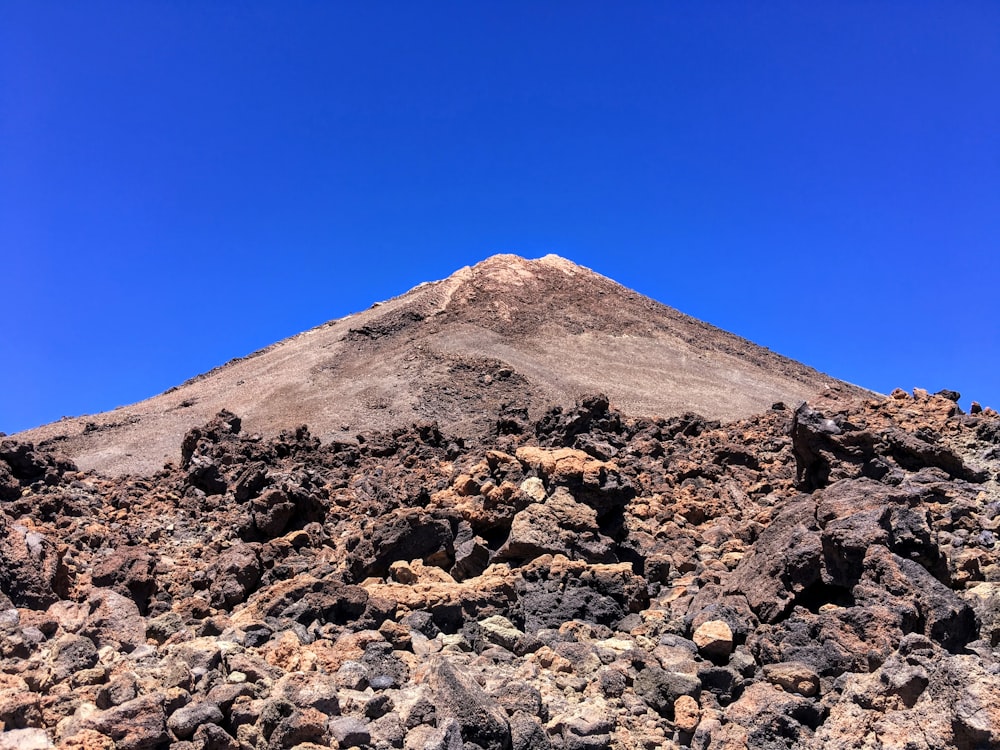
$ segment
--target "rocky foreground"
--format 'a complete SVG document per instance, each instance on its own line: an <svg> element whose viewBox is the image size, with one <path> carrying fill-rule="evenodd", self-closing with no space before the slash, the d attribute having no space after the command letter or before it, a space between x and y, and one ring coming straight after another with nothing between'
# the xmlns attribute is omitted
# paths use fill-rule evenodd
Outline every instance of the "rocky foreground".
<svg viewBox="0 0 1000 750"><path fill-rule="evenodd" d="M507 405L487 443L467 447L430 424L323 445L304 426L270 441L242 433L239 417L225 411L184 438L181 461L150 477L111 479L83 471L42 448L6 440L0 452L0 748L243 750L325 747L492 750L538 748L991 748L1000 746L1000 417L990 410L963 415L951 394L903 393L863 402L833 390L817 401L724 425L697 417L626 421L600 396L529 422L526 411Z"/></svg>

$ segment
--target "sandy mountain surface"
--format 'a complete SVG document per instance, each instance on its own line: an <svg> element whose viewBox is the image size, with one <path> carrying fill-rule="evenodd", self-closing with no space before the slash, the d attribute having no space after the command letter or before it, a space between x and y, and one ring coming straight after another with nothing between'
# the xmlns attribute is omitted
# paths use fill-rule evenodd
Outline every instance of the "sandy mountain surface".
<svg viewBox="0 0 1000 750"><path fill-rule="evenodd" d="M323 441L348 439L365 430L402 427L417 421L435 420L447 432L473 440L490 432L504 403L527 409L533 418L550 403L572 404L584 394L602 392L627 416L673 415L693 411L712 419L731 420L747 417L781 400L793 405L833 386L862 391L636 293L599 274L552 254L532 261L514 255L497 255L440 281L427 283L362 312L329 322L220 367L150 399L101 414L71 418L20 433L16 438L59 449L81 468L111 473L150 473L179 458L178 447L184 434L225 408L241 415L245 430L269 437L304 423Z"/></svg>

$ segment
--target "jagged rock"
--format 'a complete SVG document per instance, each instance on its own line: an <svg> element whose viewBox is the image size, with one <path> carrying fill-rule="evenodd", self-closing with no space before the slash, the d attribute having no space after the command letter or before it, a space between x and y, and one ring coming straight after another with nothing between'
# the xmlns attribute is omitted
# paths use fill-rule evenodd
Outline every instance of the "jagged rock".
<svg viewBox="0 0 1000 750"><path fill-rule="evenodd" d="M61 554L54 543L46 535L23 524L13 521L0 512L0 592L9 597L15 605L36 608L44 608L58 600L67 587L66 573Z"/></svg>
<svg viewBox="0 0 1000 750"><path fill-rule="evenodd" d="M725 710L724 716L726 720L743 728L746 734L748 746L767 750L788 747L790 743L801 746L809 743L816 728L825 716L823 708L808 699L782 691L767 683L762 682L748 686L742 697Z"/></svg>
<svg viewBox="0 0 1000 750"><path fill-rule="evenodd" d="M368 674L368 681L371 686L380 689L403 686L409 677L410 672L409 668L394 652L391 644L384 641L376 641L366 647L361 660L362 665L366 667Z"/></svg>
<svg viewBox="0 0 1000 750"><path fill-rule="evenodd" d="M525 632L531 632L546 627L555 627L572 619L582 619L612 626L621 621L628 613L639 611L648 597L644 580L634 574L629 564L589 565L580 561L570 561L560 556L553 558L543 556L521 571L522 576L516 585L518 599L515 611L523 621Z"/></svg>
<svg viewBox="0 0 1000 750"><path fill-rule="evenodd" d="M763 622L774 622L785 615L799 597L812 587L821 582L823 549L816 517L816 499L806 496L789 503L780 511L754 545L751 552L742 559L729 580L728 589L730 593L744 595L755 615Z"/></svg>
<svg viewBox="0 0 1000 750"><path fill-rule="evenodd" d="M169 741L163 704L164 696L158 693L151 693L105 711L97 711L84 704L77 711L77 715L69 718L62 732L62 739L69 740L81 733L91 730L114 741L114 748L124 750L152 750Z"/></svg>
<svg viewBox="0 0 1000 750"><path fill-rule="evenodd" d="M551 742L544 728L532 714L525 712L516 712L510 717L511 741L511 750L547 750L552 747Z"/></svg>
<svg viewBox="0 0 1000 750"><path fill-rule="evenodd" d="M450 524L446 521L416 510L404 510L375 521L367 536L352 553L350 566L355 581L373 575L385 577L392 562L399 560L407 561L419 559L426 563L437 561L445 562L452 559L454 551L452 546L454 538Z"/></svg>
<svg viewBox="0 0 1000 750"><path fill-rule="evenodd" d="M97 649L91 639L78 635L66 634L57 639L52 647L49 666L51 683L57 683L62 681L77 672L94 667L97 663L98 657Z"/></svg>
<svg viewBox="0 0 1000 750"><path fill-rule="evenodd" d="M438 658L430 666L427 679L433 691L436 712L440 720L450 718L458 723L463 741L474 743L485 750L506 750L511 744L511 729L505 712L499 704L484 692L473 679L461 671L445 658Z"/></svg>
<svg viewBox="0 0 1000 750"><path fill-rule="evenodd" d="M234 606L246 600L247 596L255 590L262 576L263 570L255 545L237 544L221 555L213 566L209 568L210 589L213 605L229 610Z"/></svg>
<svg viewBox="0 0 1000 750"><path fill-rule="evenodd" d="M92 574L92 581L94 585L113 589L117 592L132 599L141 609L145 609L150 599L156 592L157 582L153 572L156 564L156 558L146 549L136 546L126 546L114 550L95 565Z"/></svg>
<svg viewBox="0 0 1000 750"><path fill-rule="evenodd" d="M652 708L664 716L672 719L675 703L682 695L686 695L697 698L701 690L701 682L696 676L684 673L667 671L656 666L647 666L638 673L634 686L636 694L640 697Z"/></svg>
<svg viewBox="0 0 1000 750"><path fill-rule="evenodd" d="M87 603L89 611L79 633L91 639L98 647L111 646L128 652L146 643L146 625L135 602L110 589L94 588Z"/></svg>
<svg viewBox="0 0 1000 750"><path fill-rule="evenodd" d="M344 732L343 717L329 721L325 714L315 709L307 708L293 711L287 716L282 718L270 733L268 747L277 750L289 749L305 743L324 744L328 732L340 741L342 747L365 744L370 740L370 736Z"/></svg>
<svg viewBox="0 0 1000 750"><path fill-rule="evenodd" d="M561 554L571 559L579 559L597 563L617 562L613 552L614 542L600 533L596 511L584 504L577 502L566 488L560 487L542 503L534 503L517 513L513 519L508 539L494 557L494 561L529 561L546 554Z"/></svg>
<svg viewBox="0 0 1000 750"><path fill-rule="evenodd" d="M819 488L796 483L791 413L775 410L727 424L691 416L627 420L600 399L549 413L528 429L464 443L429 425L321 445L303 428L272 439L241 433L232 414L194 431L182 461L153 476L113 478L65 470L44 448L19 449L35 479L22 481L0 460L17 497L2 501L0 554L16 564L0 570L0 718L5 730L41 728L68 748L158 747L175 738L177 750L265 750L335 744L337 726L373 747L735 747L847 747L925 741L929 748L996 745L997 611L1000 419L987 411L965 416L943 395L857 401L831 390L809 406L840 433L812 425L806 435L828 470ZM215 466L226 490L212 495L192 484L190 472L203 461Z"/></svg>

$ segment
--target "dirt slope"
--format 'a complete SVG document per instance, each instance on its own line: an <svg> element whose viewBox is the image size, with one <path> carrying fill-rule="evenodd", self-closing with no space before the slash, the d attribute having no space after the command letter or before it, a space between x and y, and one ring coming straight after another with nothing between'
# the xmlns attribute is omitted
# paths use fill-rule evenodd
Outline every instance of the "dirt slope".
<svg viewBox="0 0 1000 750"><path fill-rule="evenodd" d="M21 433L16 438L58 448L83 468L115 474L152 472L179 458L177 448L184 434L225 407L243 416L245 429L268 437L305 422L320 440L347 439L364 430L393 428L433 418L448 432L473 440L485 435L503 403L515 403L535 417L546 403L571 404L583 394L603 391L628 416L672 415L692 410L713 419L734 420L764 410L776 401L795 402L811 397L839 381L690 317L555 255L529 261L514 255L498 255L354 315L330 322L232 362L145 401L101 414L68 419Z"/></svg>

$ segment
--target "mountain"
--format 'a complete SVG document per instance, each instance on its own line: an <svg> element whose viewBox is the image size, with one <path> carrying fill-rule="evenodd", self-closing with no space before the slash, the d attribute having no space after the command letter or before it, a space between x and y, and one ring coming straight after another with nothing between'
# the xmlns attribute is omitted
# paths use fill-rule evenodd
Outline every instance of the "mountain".
<svg viewBox="0 0 1000 750"><path fill-rule="evenodd" d="M365 311L329 322L201 375L148 400L101 414L64 420L18 434L17 438L57 447L83 468L113 473L149 473L178 458L177 447L185 433L225 408L241 415L246 429L268 437L303 423L321 440L344 439L366 430L394 428L432 419L448 432L473 441L491 432L502 404L515 404L534 417L551 403L570 405L584 394L603 392L628 416L672 415L692 411L713 419L734 420L768 408L774 402L798 403L832 386L862 391L636 293L596 273L553 255L530 261L514 255L497 255L440 281L427 283Z"/></svg>
<svg viewBox="0 0 1000 750"><path fill-rule="evenodd" d="M864 393L675 312L561 259L500 256L361 313L302 334L133 407L71 422L0 440L0 750L316 750L329 747L369 750L682 750L852 750L858 747L981 750L1000 746L1000 414L989 408L962 413L955 391Z"/></svg>

